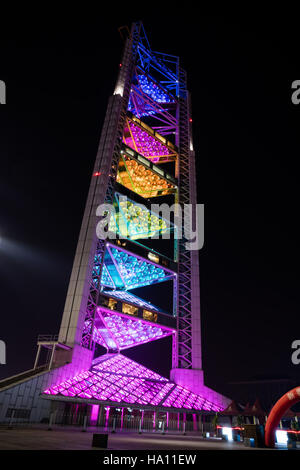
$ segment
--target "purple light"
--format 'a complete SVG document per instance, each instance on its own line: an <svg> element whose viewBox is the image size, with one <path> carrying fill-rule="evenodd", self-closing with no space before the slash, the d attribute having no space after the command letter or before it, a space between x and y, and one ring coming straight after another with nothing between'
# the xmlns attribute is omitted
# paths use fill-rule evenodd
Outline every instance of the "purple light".
<svg viewBox="0 0 300 470"><path fill-rule="evenodd" d="M105 427L107 430L109 418L110 408L111 407L107 407L106 410L105 425Z"/></svg>
<svg viewBox="0 0 300 470"><path fill-rule="evenodd" d="M63 396L76 399L81 398L88 400L109 401L115 403L121 403L129 405L143 406L159 406L167 408L181 409L221 411L222 407L218 404L214 404L203 397L195 394L184 388L173 383L167 379L124 356L120 354L114 354L101 357L99 362L94 365L91 370L85 371L57 385L51 387L43 392L47 395L54 395Z"/></svg>
<svg viewBox="0 0 300 470"><path fill-rule="evenodd" d="M152 136L144 130L131 121L128 121L128 125L130 133L125 139L126 144L148 159L154 162L159 162L162 157L169 157L174 154L169 148L153 136Z"/></svg>
<svg viewBox="0 0 300 470"><path fill-rule="evenodd" d="M99 405L92 405L91 416L91 421L95 423L97 421L99 410Z"/></svg>
<svg viewBox="0 0 300 470"><path fill-rule="evenodd" d="M111 350L121 350L159 339L173 334L175 330L166 326L158 325L143 320L137 317L130 317L129 315L111 311L104 308L98 307L97 312L99 316L95 321L93 336L94 341Z"/></svg>

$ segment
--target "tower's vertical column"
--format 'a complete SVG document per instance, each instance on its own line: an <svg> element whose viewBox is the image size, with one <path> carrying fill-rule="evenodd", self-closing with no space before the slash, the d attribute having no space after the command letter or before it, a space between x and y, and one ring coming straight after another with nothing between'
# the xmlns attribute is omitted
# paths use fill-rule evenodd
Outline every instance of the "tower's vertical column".
<svg viewBox="0 0 300 470"><path fill-rule="evenodd" d="M82 223L64 309L59 335L59 341L73 348L73 362L77 349L82 354L87 356L87 362L91 360L91 355L81 349L92 350L92 327L100 286L101 269L104 255L104 241L97 238L96 231L97 221L96 210L99 205L112 200L114 183L117 173L117 169L129 95L135 57L141 27L141 23L133 23L130 37L126 41L121 65L113 97L110 97L101 136ZM95 257L97 257L97 273L95 276ZM98 276L98 282L96 282L96 276Z"/></svg>
<svg viewBox="0 0 300 470"><path fill-rule="evenodd" d="M186 386L195 392L199 392L203 384L201 341L200 294L199 271L198 251L189 251L186 246L188 234L192 231L193 218L190 213L195 213L197 201L195 157L192 144L191 117L189 96L187 91L185 71L179 68L179 107L177 115L178 125L179 163L178 167L179 187L179 203L184 213L184 228L182 232L182 237L179 241L179 272L178 287L179 291L178 300L178 358L177 367L172 369L171 377L176 383ZM192 204L193 212L188 208Z"/></svg>

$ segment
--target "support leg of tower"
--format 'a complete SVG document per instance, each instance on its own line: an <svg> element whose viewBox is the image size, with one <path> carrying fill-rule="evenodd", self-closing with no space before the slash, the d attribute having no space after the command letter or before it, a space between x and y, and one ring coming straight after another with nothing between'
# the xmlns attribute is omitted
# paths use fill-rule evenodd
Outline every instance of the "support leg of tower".
<svg viewBox="0 0 300 470"><path fill-rule="evenodd" d="M224 408L228 406L231 400L224 396L216 392L208 387L204 385L204 379L203 370L199 369L191 369L175 368L170 371L170 379L177 384L190 390L196 394L204 396L208 400Z"/></svg>

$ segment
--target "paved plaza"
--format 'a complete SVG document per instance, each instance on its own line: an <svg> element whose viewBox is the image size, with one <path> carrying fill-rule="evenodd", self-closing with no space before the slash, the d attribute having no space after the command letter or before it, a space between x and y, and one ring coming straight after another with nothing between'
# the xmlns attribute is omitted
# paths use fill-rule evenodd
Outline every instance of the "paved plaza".
<svg viewBox="0 0 300 470"><path fill-rule="evenodd" d="M59 428L49 431L45 429L25 428L15 428L11 429L0 429L0 450L92 450L92 444L93 432L89 431L83 432L78 429L67 430ZM214 439L203 439L195 435L186 435L147 433L140 435L137 433L124 433L109 434L108 443L108 449L113 450L249 450L249 447L245 447L242 443L234 442L230 443Z"/></svg>

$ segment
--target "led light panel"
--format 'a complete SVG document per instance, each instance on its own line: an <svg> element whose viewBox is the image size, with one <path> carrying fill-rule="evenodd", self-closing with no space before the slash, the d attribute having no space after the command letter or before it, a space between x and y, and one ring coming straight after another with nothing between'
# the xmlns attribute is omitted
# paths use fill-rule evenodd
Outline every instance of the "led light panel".
<svg viewBox="0 0 300 470"><path fill-rule="evenodd" d="M122 314L118 312L112 312L100 307L97 308L97 312L98 316L95 320L94 327L93 340L110 350L118 350L118 351L159 339L169 336L175 332L174 329L146 321L138 317L134 316L136 307L128 306L127 314ZM133 315L131 319L129 315Z"/></svg>
<svg viewBox="0 0 300 470"><path fill-rule="evenodd" d="M173 150L163 143L159 138L154 135L152 135L145 129L141 127L135 122L127 118L127 125L124 131L124 142L130 147L146 158L155 163L160 163L173 161L176 159L176 155Z"/></svg>
<svg viewBox="0 0 300 470"><path fill-rule="evenodd" d="M115 193L115 214L110 217L109 231L115 233L124 238L128 238L132 240L143 239L158 236L173 231L173 225L161 217L159 217L142 205L137 203L118 193Z"/></svg>
<svg viewBox="0 0 300 470"><path fill-rule="evenodd" d="M101 280L101 285L105 287L112 287L116 289L123 289L128 290L153 284L166 281L174 278L176 274L149 262L130 253L123 249L117 248L113 245L107 244L104 260L106 269L106 271L103 270Z"/></svg>
<svg viewBox="0 0 300 470"><path fill-rule="evenodd" d="M169 94L164 91L164 90L148 77L146 75L139 74L137 77L139 85L139 87L142 91L148 95L155 101L159 103L170 103L175 101L175 100L171 98Z"/></svg>
<svg viewBox="0 0 300 470"><path fill-rule="evenodd" d="M117 178L117 182L145 198L148 198L173 194L176 190L175 185L169 182L141 163L127 155L122 155L119 162Z"/></svg>
<svg viewBox="0 0 300 470"><path fill-rule="evenodd" d="M90 370L84 371L76 376L51 387L44 391L44 394L72 398L80 398L88 400L92 400L103 401L127 405L146 406L159 406L163 408L194 410L198 411L203 410L218 412L223 408L218 404L213 403L202 396L197 395L165 378L130 359L120 354L102 356L104 358L98 363L94 364Z"/></svg>

